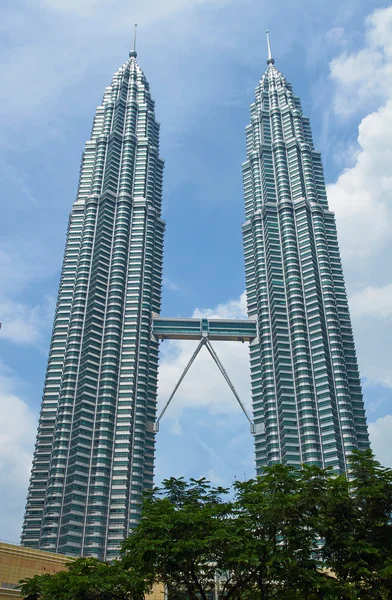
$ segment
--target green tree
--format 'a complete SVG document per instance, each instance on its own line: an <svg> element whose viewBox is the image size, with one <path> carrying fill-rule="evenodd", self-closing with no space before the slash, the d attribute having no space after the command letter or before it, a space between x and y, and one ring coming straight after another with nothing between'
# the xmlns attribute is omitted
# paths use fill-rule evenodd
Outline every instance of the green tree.
<svg viewBox="0 0 392 600"><path fill-rule="evenodd" d="M220 597L224 599L235 598L240 586L226 568L225 556L235 533L229 525L233 518L233 504L221 498L228 492L225 488L211 486L204 478L199 480L191 479L189 484L182 479L172 478L163 482L162 488L155 488L151 494L146 497L143 508L141 521L135 532L126 542L123 547L125 558L135 567L154 575L157 580L166 584L171 599L179 600L185 597L191 600L206 600L215 587L217 570L222 569L222 577L226 575L226 586Z"/></svg>
<svg viewBox="0 0 392 600"><path fill-rule="evenodd" d="M282 465L276 465L265 470L264 476L250 481L236 483L236 518L232 525L238 532L237 536L242 542L232 560L238 566L240 553L241 569L252 574L252 578L249 584L249 598L264 600L271 598L303 599L344 597L337 581L325 572L319 558L317 534L320 507L328 486L328 472L315 466L305 466L302 470Z"/></svg>
<svg viewBox="0 0 392 600"><path fill-rule="evenodd" d="M264 477L235 484L236 501L223 501L222 496L228 492L222 488L213 488L205 479L191 480L189 485L182 479L169 479L147 496L144 503L140 525L123 546L124 555L132 566L166 584L171 600L206 600L216 585L215 576L219 576L219 599L224 600L284 598L289 599L342 598L339 582L324 572L318 556L317 531L320 505L328 487L328 472L316 467L306 467L302 470L280 465L267 469Z"/></svg>
<svg viewBox="0 0 392 600"><path fill-rule="evenodd" d="M325 541L322 550L322 556L324 561L340 581L346 582L355 588L356 598L363 599L392 599L392 469L383 468L375 459L373 453L369 450L362 453L354 452L351 459L349 478L343 475L329 479L328 488L320 514L320 535Z"/></svg>
<svg viewBox="0 0 392 600"><path fill-rule="evenodd" d="M294 467L278 465L266 469L262 477L234 484L234 497L228 498L226 489L212 486L206 479L185 481L171 478L145 496L141 521L129 539L124 542L120 559L111 564L103 563L91 558L74 560L63 573L38 576L22 582L22 596L27 600L142 600L155 581L166 584L171 600L208 600L217 585L220 600L358 600L392 600L392 470L383 468L369 452L353 454L348 477L314 466Z"/></svg>
<svg viewBox="0 0 392 600"><path fill-rule="evenodd" d="M144 600L144 595L151 587L144 578L139 577L133 569L126 569L121 561L115 562L111 564L105 563L93 558L80 558L67 565L67 570L51 575L46 574L21 581L21 596L26 600Z"/></svg>
<svg viewBox="0 0 392 600"><path fill-rule="evenodd" d="M44 574L42 575L36 575L30 578L27 578L19 582L21 586L21 593L22 597L26 600L39 600L43 597L45 585L51 578L53 576L49 574Z"/></svg>

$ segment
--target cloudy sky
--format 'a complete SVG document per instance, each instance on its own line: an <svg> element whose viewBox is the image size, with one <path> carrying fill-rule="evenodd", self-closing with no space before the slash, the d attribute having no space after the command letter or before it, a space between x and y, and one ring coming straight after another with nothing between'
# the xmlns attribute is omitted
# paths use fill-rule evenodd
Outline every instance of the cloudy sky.
<svg viewBox="0 0 392 600"><path fill-rule="evenodd" d="M131 45L133 22L139 22L138 54L156 100L156 114L162 125L161 154L165 158L164 215L167 225L165 244L163 315L172 316L209 315L238 316L244 315L244 276L240 226L243 221L241 163L245 158L244 135L255 87L266 66L265 28L270 28L276 65L292 83L312 124L316 146L323 154L330 204L336 214L372 441L378 459L392 467L392 277L391 268L392 232L392 8L389 0L295 0L51 0L3 0L0 10L0 206L0 485L0 538L18 542L37 422L68 215L75 196L81 152L90 131L94 111L114 71L126 60ZM229 484L235 479L254 475L252 440L247 423L206 351L196 362L165 417L157 441L157 481L169 475L206 476L216 483ZM192 343L165 342L161 347L160 403L165 401L193 350ZM245 403L249 404L247 346L219 343L215 347Z"/></svg>

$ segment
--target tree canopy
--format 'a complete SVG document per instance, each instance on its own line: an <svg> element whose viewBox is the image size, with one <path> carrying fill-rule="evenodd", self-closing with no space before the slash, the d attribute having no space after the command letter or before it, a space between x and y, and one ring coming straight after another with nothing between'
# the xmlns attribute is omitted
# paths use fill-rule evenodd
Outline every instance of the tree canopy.
<svg viewBox="0 0 392 600"><path fill-rule="evenodd" d="M279 464L266 469L262 477L235 483L232 490L214 486L205 479L185 481L181 478L171 478L145 495L141 519L133 534L123 544L121 558L109 565L90 558L75 560L63 574L37 576L22 583L22 596L28 600L141 600L154 582L165 583L170 600L210 600L216 591L218 600L311 600L321 598L336 600L372 599L385 600L392 599L392 470L381 467L370 451L353 454L348 476L334 474L332 470L306 465L300 469Z"/></svg>
<svg viewBox="0 0 392 600"><path fill-rule="evenodd" d="M66 570L52 575L47 574L39 575L21 581L21 596L26 600L144 600L145 592L151 590L151 584L144 575L140 578L134 569L126 569L120 560L109 564L93 558L79 558L69 563Z"/></svg>

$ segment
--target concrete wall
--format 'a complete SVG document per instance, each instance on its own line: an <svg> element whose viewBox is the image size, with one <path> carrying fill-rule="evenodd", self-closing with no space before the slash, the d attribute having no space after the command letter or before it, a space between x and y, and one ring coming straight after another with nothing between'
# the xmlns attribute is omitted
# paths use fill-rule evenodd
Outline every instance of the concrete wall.
<svg viewBox="0 0 392 600"><path fill-rule="evenodd" d="M19 581L25 578L44 573L55 573L64 569L65 564L69 561L69 558L63 555L56 554L0 542L0 600L7 600L13 597L19 597L17 590L13 589L17 587Z"/></svg>

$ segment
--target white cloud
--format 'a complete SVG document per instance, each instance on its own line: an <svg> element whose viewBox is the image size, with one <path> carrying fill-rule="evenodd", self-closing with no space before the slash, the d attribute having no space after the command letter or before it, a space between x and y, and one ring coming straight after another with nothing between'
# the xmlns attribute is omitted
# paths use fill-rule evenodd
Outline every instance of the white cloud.
<svg viewBox="0 0 392 600"><path fill-rule="evenodd" d="M334 108L337 113L346 116L352 114L361 109L374 105L375 100L381 101L390 97L392 80L392 7L376 10L366 19L366 39L365 46L360 50L351 54L343 54L332 61L330 66L331 76L336 86L336 92L334 100Z"/></svg>
<svg viewBox="0 0 392 600"><path fill-rule="evenodd" d="M332 45L340 46L345 45L346 37L346 33L344 27L338 26L336 26L327 31L325 37L328 43Z"/></svg>
<svg viewBox="0 0 392 600"><path fill-rule="evenodd" d="M35 415L31 411L23 400L15 391L17 384L9 374L0 364L0 524L1 538L18 543L21 531L21 524L25 503L32 458L34 438L37 424Z"/></svg>
<svg viewBox="0 0 392 600"><path fill-rule="evenodd" d="M163 286L168 290L173 292L177 292L181 289L179 285L175 283L171 280L169 278L165 277L164 279L163 277Z"/></svg>
<svg viewBox="0 0 392 600"><path fill-rule="evenodd" d="M43 340L43 333L50 324L52 320L53 312L53 303L51 299L46 299L45 305L30 306L20 303L8 301L0 301L0 317L2 325L0 339L23 345L39 345Z"/></svg>
<svg viewBox="0 0 392 600"><path fill-rule="evenodd" d="M2 325L0 332L0 339L23 345L33 345L40 346L51 326L54 312L54 298L50 296L44 297L40 304L22 302L17 299L21 294L26 298L29 286L41 282L45 277L52 274L51 260L42 255L42 249L37 245L26 240L17 240L17 242L4 243L0 247L0 321Z"/></svg>
<svg viewBox="0 0 392 600"><path fill-rule="evenodd" d="M209 481L215 486L220 486L225 487L227 484L227 480L226 478L222 476L222 474L221 470L217 471L213 468L208 470L205 477Z"/></svg>
<svg viewBox="0 0 392 600"><path fill-rule="evenodd" d="M369 424L369 431L372 449L377 460L384 466L392 468L392 444L390 443L392 427L392 415L388 414L387 415L379 419L375 422Z"/></svg>
<svg viewBox="0 0 392 600"><path fill-rule="evenodd" d="M233 300L220 304L216 307L211 309L202 309L196 308L194 312L193 317L199 318L204 317L211 318L234 319L242 319L247 318L246 305L246 292L243 292L239 299Z"/></svg>
<svg viewBox="0 0 392 600"><path fill-rule="evenodd" d="M27 178L25 173L19 171L14 167L8 164L4 159L0 159L0 181L8 181L12 183L15 188L19 191L22 196L26 198L31 202L36 203L37 201L33 192L26 180Z"/></svg>
<svg viewBox="0 0 392 600"><path fill-rule="evenodd" d="M75 84L79 81L86 70L86 64L75 54L69 53L67 47L72 45L72 39L67 39L67 45L61 45L59 49L51 31L44 31L42 43L26 43L15 48L11 54L3 54L0 63L0 101L3 107L5 117L4 122L4 131L13 130L19 131L27 122L31 121L32 125L28 139L28 144L34 144L36 139L35 133L37 125L42 125L43 120L51 122L51 111L46 111L70 86ZM10 135L6 137L3 130L2 144L14 146L15 144ZM88 48L83 48L83 41L79 50L88 56ZM56 112L58 118L63 111L63 107ZM45 136L50 135L50 131L45 131ZM20 77L15 77L15 73L19 73ZM12 95L8 92L13 89Z"/></svg>
<svg viewBox="0 0 392 600"><path fill-rule="evenodd" d="M143 7L132 7L134 14L142 13L144 22L147 17L150 20L162 15L162 13L170 14L172 12L203 4L213 4L218 5L226 4L231 0L166 0L165 4L158 0L146 0ZM48 8L65 12L73 12L79 15L89 16L100 10L108 10L114 11L114 0L42 0L42 5ZM116 10L120 10L117 5Z"/></svg>
<svg viewBox="0 0 392 600"><path fill-rule="evenodd" d="M50 253L47 253L46 247L41 247L39 239L23 237L24 231L18 231L19 235L15 238L3 241L0 245L0 298L2 299L11 295L17 295L24 291L27 286L47 276L52 276L58 269L58 264L54 265L54 259Z"/></svg>
<svg viewBox="0 0 392 600"><path fill-rule="evenodd" d="M360 366L362 375L366 378L369 385L378 384L392 388L392 375L391 371L392 353L392 346L391 342L392 334L392 284L388 283L383 286L368 285L350 297L350 304L356 338ZM369 411L380 410L385 404L382 390L377 392L375 398L370 387L365 386L365 398L369 395L367 405Z"/></svg>
<svg viewBox="0 0 392 600"><path fill-rule="evenodd" d="M344 169L336 182L328 187L328 194L331 207L336 213L340 240L343 257L349 261L369 260L382 250L385 245L391 238L390 233L392 224L392 70L392 7L374 11L366 20L365 46L350 55L342 54L331 62L331 77L335 87L334 104L335 111L340 115L347 116L372 106L373 111L363 118L358 127L357 147L351 147L351 167Z"/></svg>
<svg viewBox="0 0 392 600"><path fill-rule="evenodd" d="M392 357L392 348L391 339L392 333L390 323L386 323L385 320L365 315L357 317L354 316L353 322L356 345L361 376L365 379L370 389L365 388L365 399L368 405L373 403L375 399L374 394L378 394L377 390L371 390L372 384L379 384L392 388L392 373L391 369Z"/></svg>
<svg viewBox="0 0 392 600"><path fill-rule="evenodd" d="M350 302L361 375L371 382L392 386L390 366L392 358L392 330L387 320L390 316L391 280L390 261L389 257L392 251L392 60L392 7L375 11L365 20L366 31L364 45L351 55L343 54L331 63L331 75L335 89L334 104L335 111L343 120L358 115L360 119L356 147L349 142L351 157L336 156L344 168L336 182L328 186L330 208L336 212L338 232ZM365 398L370 390L365 389Z"/></svg>
<svg viewBox="0 0 392 600"><path fill-rule="evenodd" d="M365 258L371 258L383 248L386 242L390 242L390 235L392 224L392 87L391 87L391 100L377 111L364 118L359 127L358 142L360 150L355 152L355 162L354 166L343 171L336 183L328 186L328 195L331 208L336 212L339 236L342 253L346 260L355 261Z"/></svg>
<svg viewBox="0 0 392 600"><path fill-rule="evenodd" d="M390 318L392 315L392 283L382 287L374 287L370 286L351 297L350 302L353 317L372 316L381 319Z"/></svg>

